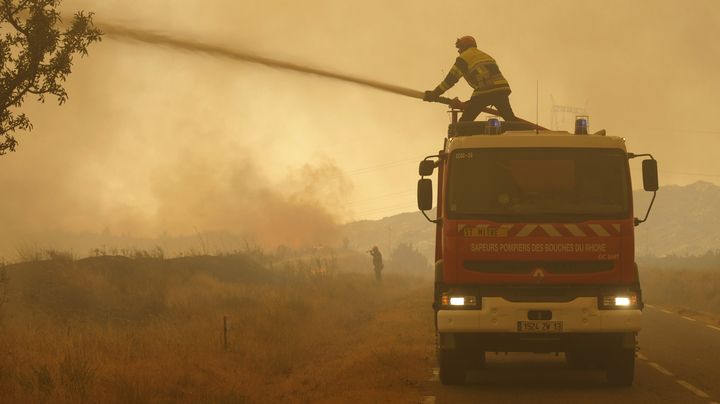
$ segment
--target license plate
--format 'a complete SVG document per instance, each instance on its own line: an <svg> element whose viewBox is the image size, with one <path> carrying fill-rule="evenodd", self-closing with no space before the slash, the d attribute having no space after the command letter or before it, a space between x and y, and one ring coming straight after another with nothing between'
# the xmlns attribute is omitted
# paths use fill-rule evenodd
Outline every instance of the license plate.
<svg viewBox="0 0 720 404"><path fill-rule="evenodd" d="M549 332L547 333L562 332L563 330L563 321L517 321L517 332L531 332L540 333Z"/></svg>

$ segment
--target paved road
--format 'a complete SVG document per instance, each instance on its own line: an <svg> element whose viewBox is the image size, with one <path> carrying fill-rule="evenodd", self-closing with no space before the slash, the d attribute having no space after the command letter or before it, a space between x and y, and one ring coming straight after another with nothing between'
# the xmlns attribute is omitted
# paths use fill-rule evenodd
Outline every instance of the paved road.
<svg viewBox="0 0 720 404"><path fill-rule="evenodd" d="M488 355L487 369L469 374L467 386L441 386L436 376L431 376L429 392L420 402L433 403L598 403L609 404L626 403L720 403L720 327L673 313L661 307L651 306L644 311L643 329L640 335L640 349L636 365L635 384L630 388L614 388L606 385L603 371L579 371L568 369L562 354L528 354Z"/></svg>

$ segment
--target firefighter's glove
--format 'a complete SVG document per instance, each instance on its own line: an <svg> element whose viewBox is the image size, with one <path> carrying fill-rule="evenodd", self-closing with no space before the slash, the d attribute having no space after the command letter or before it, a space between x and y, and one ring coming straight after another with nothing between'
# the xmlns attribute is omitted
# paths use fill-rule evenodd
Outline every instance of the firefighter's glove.
<svg viewBox="0 0 720 404"><path fill-rule="evenodd" d="M438 101L440 95L438 91L436 90L429 90L424 92L423 100L425 101L432 102Z"/></svg>
<svg viewBox="0 0 720 404"><path fill-rule="evenodd" d="M449 105L452 109L464 110L465 106L466 103L460 100L457 97L452 99Z"/></svg>

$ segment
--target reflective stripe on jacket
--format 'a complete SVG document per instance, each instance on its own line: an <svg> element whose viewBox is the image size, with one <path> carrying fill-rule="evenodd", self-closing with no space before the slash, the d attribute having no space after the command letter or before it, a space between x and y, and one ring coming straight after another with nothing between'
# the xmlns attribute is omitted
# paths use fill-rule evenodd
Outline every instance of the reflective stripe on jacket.
<svg viewBox="0 0 720 404"><path fill-rule="evenodd" d="M440 95L456 84L461 77L464 77L468 83L474 90L472 95L475 96L485 94L496 91L510 91L510 87L508 81L504 78L495 61L492 57L476 48L468 48L459 55L447 76L435 89Z"/></svg>

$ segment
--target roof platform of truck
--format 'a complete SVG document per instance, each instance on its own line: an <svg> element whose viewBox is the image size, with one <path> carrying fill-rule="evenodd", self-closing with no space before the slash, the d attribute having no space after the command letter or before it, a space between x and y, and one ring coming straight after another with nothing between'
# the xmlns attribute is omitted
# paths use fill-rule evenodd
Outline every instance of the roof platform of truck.
<svg viewBox="0 0 720 404"><path fill-rule="evenodd" d="M555 132L539 127L535 124L525 121L502 121L498 119L489 119L485 121L474 121L451 123L448 128L448 138L456 137L482 135L500 135L507 132L522 132L531 131L541 133ZM577 135L588 135L587 130L579 133L574 133ZM594 133L597 135L605 135L605 130Z"/></svg>
<svg viewBox="0 0 720 404"><path fill-rule="evenodd" d="M510 131L532 131L536 130L537 126L531 123L522 121L502 121L495 119L484 121L475 121L459 122L450 124L448 128L448 137L462 136L485 135L498 135Z"/></svg>

